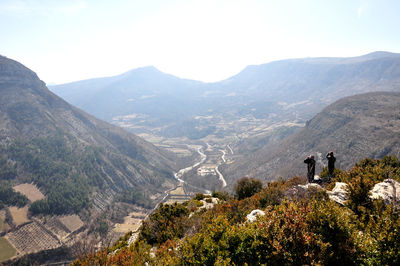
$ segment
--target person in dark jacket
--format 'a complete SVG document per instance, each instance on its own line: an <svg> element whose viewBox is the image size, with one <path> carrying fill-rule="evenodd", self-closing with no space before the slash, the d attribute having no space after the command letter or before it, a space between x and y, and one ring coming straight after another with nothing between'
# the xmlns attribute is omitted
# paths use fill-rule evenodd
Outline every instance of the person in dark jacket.
<svg viewBox="0 0 400 266"><path fill-rule="evenodd" d="M314 181L315 171L315 163L314 156L310 155L304 161L307 165L307 174L308 182L311 183Z"/></svg>
<svg viewBox="0 0 400 266"><path fill-rule="evenodd" d="M334 166L336 159L334 156L333 151L331 151L327 153L326 157L328 161L328 167L329 177L332 178L334 174L334 170L335 166Z"/></svg>

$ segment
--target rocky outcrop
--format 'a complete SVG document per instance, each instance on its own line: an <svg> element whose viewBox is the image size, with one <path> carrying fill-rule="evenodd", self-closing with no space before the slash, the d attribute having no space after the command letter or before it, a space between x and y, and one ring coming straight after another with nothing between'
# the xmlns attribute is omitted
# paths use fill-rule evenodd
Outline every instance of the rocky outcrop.
<svg viewBox="0 0 400 266"><path fill-rule="evenodd" d="M333 191L327 191L327 195L328 194L330 199L342 205L344 205L348 198L347 193L347 184L342 182L336 182L335 187L331 190Z"/></svg>
<svg viewBox="0 0 400 266"><path fill-rule="evenodd" d="M218 198L212 197L211 198L207 198L199 201L203 203L203 205L197 210L205 209L207 210L213 208L214 206L214 205L218 204L220 200Z"/></svg>
<svg viewBox="0 0 400 266"><path fill-rule="evenodd" d="M375 185L371 192L371 196L370 197L374 199L379 199L379 198L383 199L386 204L394 203L392 204L397 205L400 203L400 182L398 182L392 179L385 179L384 181L379 183Z"/></svg>
<svg viewBox="0 0 400 266"><path fill-rule="evenodd" d="M257 220L257 217L262 216L266 215L265 214L265 212L261 210L257 209L256 209L252 211L251 212L251 213L246 216L248 222L249 221L251 223Z"/></svg>
<svg viewBox="0 0 400 266"><path fill-rule="evenodd" d="M392 179L387 179L382 182L375 184L374 188L370 192L370 199L383 199L386 204L393 204L396 206L400 204L400 183ZM348 184L341 182L336 182L334 188L330 191L326 191L330 199L342 205L348 200ZM310 188L323 188L317 184L310 183L312 184L298 185L294 188L298 191L301 190L307 190Z"/></svg>

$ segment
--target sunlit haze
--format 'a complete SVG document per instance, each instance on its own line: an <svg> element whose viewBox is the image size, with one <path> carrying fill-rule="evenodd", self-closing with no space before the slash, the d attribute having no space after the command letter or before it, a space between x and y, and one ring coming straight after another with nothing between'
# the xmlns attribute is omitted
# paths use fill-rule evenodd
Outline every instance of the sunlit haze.
<svg viewBox="0 0 400 266"><path fill-rule="evenodd" d="M36 72L42 80L48 83L62 83L97 77L116 75L138 67L152 65L164 72L180 77L210 82L225 79L237 73L248 65L266 63L275 60L300 57L335 56L356 56L375 51L400 52L399 16L400 8L400 1L361 1L357 0L331 1L312 0L306 1L265 1L248 0L242 1L176 0L170 1L92 0L0 0L0 54L21 62Z"/></svg>

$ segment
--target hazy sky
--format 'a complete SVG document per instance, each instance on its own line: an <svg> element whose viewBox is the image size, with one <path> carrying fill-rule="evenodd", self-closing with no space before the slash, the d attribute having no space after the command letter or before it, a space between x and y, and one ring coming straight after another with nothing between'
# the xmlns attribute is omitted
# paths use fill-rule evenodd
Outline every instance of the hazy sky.
<svg viewBox="0 0 400 266"><path fill-rule="evenodd" d="M96 77L116 75L137 67L153 65L163 71L180 77L208 81L218 81L232 76L248 65L265 63L275 60L299 57L334 56L355 56L379 50L400 52L400 1L396 0L270 0L216 1L202 0L55 0L0 0L0 54L19 61L37 73L41 79L48 83L61 83Z"/></svg>

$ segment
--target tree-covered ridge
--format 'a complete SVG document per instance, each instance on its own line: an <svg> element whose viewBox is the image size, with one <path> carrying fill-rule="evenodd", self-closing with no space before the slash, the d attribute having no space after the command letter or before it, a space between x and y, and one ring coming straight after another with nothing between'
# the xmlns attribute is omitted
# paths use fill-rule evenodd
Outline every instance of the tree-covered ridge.
<svg viewBox="0 0 400 266"><path fill-rule="evenodd" d="M6 181L0 181L0 209L1 209L6 205L12 205L20 207L25 206L28 202L28 201L27 197L23 195L19 192L14 191L10 183Z"/></svg>
<svg viewBox="0 0 400 266"><path fill-rule="evenodd" d="M12 164L4 157L0 155L0 209L7 205L13 205L21 207L27 204L29 200L25 196L20 193L13 190L10 180L14 178L17 173L17 169L16 164Z"/></svg>
<svg viewBox="0 0 400 266"><path fill-rule="evenodd" d="M237 196L221 202L208 211L204 210L199 211L199 197L183 204L163 205L144 223L137 241L133 245L127 246L128 235L123 238L113 247L77 260L74 265L87 265L101 262L113 265L141 265L147 262L151 265L242 265L246 263L250 265L275 265L280 264L305 265L398 265L400 261L400 214L397 207L369 197L369 192L373 185L387 178L400 181L400 161L395 157L387 156L380 160L364 159L348 171L338 171L332 182L343 181L348 183L348 200L344 206L331 201L324 190L309 190L302 193L294 193L295 189L302 180L298 178L270 182L259 192L249 197L239 200ZM246 221L246 215L255 209L260 209L265 212L265 216L259 216L255 222ZM325 187L329 189L333 185L329 184ZM154 253L153 245L158 249Z"/></svg>
<svg viewBox="0 0 400 266"><path fill-rule="evenodd" d="M104 176L115 174L105 161L103 149L79 143L75 138L60 131L59 133L53 136L43 137L39 137L28 140L18 139L8 146L2 146L0 152L3 156L0 161L1 169L5 174L1 176L1 179L6 179L21 178L21 181L25 181L23 176L30 176L27 180L36 184L45 192L47 198L34 202L30 207L30 211L34 214L42 213L49 214L59 214L76 213L90 205L90 193L94 190L100 190L104 189L106 185L112 186ZM150 205L149 200L141 195L137 196L128 198L130 203L135 203L148 206ZM4 165L6 161L14 162L14 166Z"/></svg>

